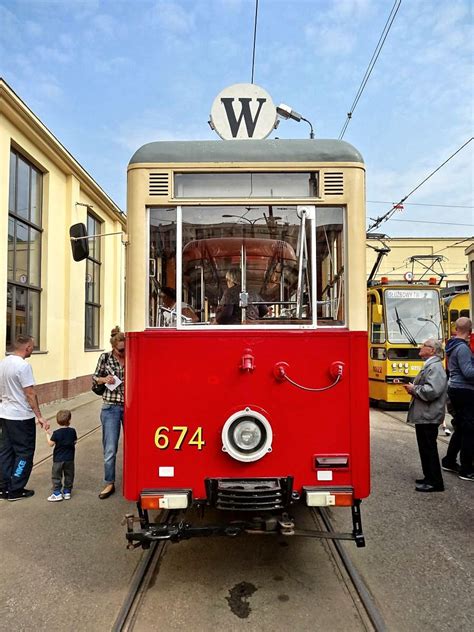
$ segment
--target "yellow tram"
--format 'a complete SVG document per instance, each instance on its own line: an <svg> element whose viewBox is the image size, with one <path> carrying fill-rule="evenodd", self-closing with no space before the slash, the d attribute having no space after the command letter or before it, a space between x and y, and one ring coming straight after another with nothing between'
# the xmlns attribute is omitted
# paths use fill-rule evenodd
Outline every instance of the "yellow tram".
<svg viewBox="0 0 474 632"><path fill-rule="evenodd" d="M441 292L443 307L443 315L445 340L447 340L455 333L454 329L456 320L461 317L470 317L470 301L468 285L464 284L445 288Z"/></svg>
<svg viewBox="0 0 474 632"><path fill-rule="evenodd" d="M413 380L420 370L423 363L418 354L420 344L429 337L442 339L443 333L440 289L435 278L431 278L427 283L389 282L385 276L379 282L372 281L367 294L369 339L368 349L369 375L369 397L372 404L385 408L402 409L408 406L410 398L402 385Z"/></svg>

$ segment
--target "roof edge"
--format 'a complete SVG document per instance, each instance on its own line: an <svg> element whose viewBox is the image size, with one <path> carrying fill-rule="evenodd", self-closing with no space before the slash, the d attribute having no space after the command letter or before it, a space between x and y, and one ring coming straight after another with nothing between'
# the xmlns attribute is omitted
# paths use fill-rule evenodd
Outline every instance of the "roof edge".
<svg viewBox="0 0 474 632"><path fill-rule="evenodd" d="M16 114L20 116L26 126L31 127L36 132L43 143L58 156L63 163L81 181L91 196L100 199L106 208L125 226L126 220L126 215L112 199L72 155L59 140L41 121L19 96L15 92L4 79L0 76L0 114L4 108L3 102L13 109Z"/></svg>

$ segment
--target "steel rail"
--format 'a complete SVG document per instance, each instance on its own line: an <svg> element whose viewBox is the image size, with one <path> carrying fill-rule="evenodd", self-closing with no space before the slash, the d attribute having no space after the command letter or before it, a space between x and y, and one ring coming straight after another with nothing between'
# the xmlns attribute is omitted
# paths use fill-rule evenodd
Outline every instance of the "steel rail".
<svg viewBox="0 0 474 632"><path fill-rule="evenodd" d="M376 632L387 632L387 627L381 614L370 592L355 566L343 547L341 542L337 540L330 540L330 548L335 547L331 550L335 556L334 548L339 557L359 597L365 611ZM312 513L316 518L320 517L328 532L334 532L333 526L325 508L318 508L317 512L313 508Z"/></svg>
<svg viewBox="0 0 474 632"><path fill-rule="evenodd" d="M373 410L377 410L386 416L393 420L398 422L399 423L409 427L415 431L414 424L410 423L407 423L406 420L402 420L392 414L388 411L381 409L371 409ZM437 440L448 445L450 440L450 436L449 438L445 438L442 436L438 435Z"/></svg>
<svg viewBox="0 0 474 632"><path fill-rule="evenodd" d="M39 460L34 462L32 470L36 468L47 461L51 460L53 457L53 452L51 452L51 454ZM78 443L92 434L101 428L101 426L100 425L86 432L78 438L76 443Z"/></svg>
<svg viewBox="0 0 474 632"><path fill-rule="evenodd" d="M162 558L167 540L155 541L150 544L150 548L144 552L140 561L131 580L129 590L123 602L112 628L112 632L124 632L127 630L132 630L137 613L152 577L155 570ZM165 511L160 516L159 523L167 522L175 512Z"/></svg>

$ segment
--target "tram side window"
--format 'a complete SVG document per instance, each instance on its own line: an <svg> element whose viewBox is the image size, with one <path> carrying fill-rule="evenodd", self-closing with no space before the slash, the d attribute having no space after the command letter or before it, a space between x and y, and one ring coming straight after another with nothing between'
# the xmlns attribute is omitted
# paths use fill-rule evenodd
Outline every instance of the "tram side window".
<svg viewBox="0 0 474 632"><path fill-rule="evenodd" d="M317 294L317 316L318 324L323 326L334 325L343 325L345 320L345 304L344 297L345 293L344 272L344 210L339 207L317 207L316 212Z"/></svg>
<svg viewBox="0 0 474 632"><path fill-rule="evenodd" d="M283 205L243 206L222 205L209 207L203 206L183 207L182 296L182 301L194 316L183 320L184 325L238 326L265 325L305 325L313 323L312 305L313 287L311 256L311 220L298 214L296 207Z"/></svg>
<svg viewBox="0 0 474 632"><path fill-rule="evenodd" d="M376 344L385 342L385 327L383 322L379 324L377 323L371 323L371 343Z"/></svg>
<svg viewBox="0 0 474 632"><path fill-rule="evenodd" d="M149 208L149 280L148 289L149 327L176 326L176 312L175 308L176 294L176 208Z"/></svg>

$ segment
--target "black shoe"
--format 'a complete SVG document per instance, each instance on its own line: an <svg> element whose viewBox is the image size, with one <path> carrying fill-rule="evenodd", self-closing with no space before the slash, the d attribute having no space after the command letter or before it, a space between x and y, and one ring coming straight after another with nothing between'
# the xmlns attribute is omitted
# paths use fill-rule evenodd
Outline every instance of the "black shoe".
<svg viewBox="0 0 474 632"><path fill-rule="evenodd" d="M464 474L460 473L458 476L459 479L469 481L474 481L474 473L468 474Z"/></svg>
<svg viewBox="0 0 474 632"><path fill-rule="evenodd" d="M0 501L1 499L5 500L8 500L9 494L8 490L3 489L1 490L0 491Z"/></svg>
<svg viewBox="0 0 474 632"><path fill-rule="evenodd" d="M14 501L26 498L28 498L34 495L34 490L23 489L23 490L14 491L9 493L8 497L8 501Z"/></svg>
<svg viewBox="0 0 474 632"><path fill-rule="evenodd" d="M425 483L426 484L422 484L416 485L415 491L419 492L442 492L444 491L444 487L438 487Z"/></svg>
<svg viewBox="0 0 474 632"><path fill-rule="evenodd" d="M427 484L428 482L426 478L422 478L424 479L416 479L416 481L415 481L417 485Z"/></svg>
<svg viewBox="0 0 474 632"><path fill-rule="evenodd" d="M451 465L452 464L446 464L442 463L441 466L442 470L458 474L459 472L459 467L456 463Z"/></svg>

